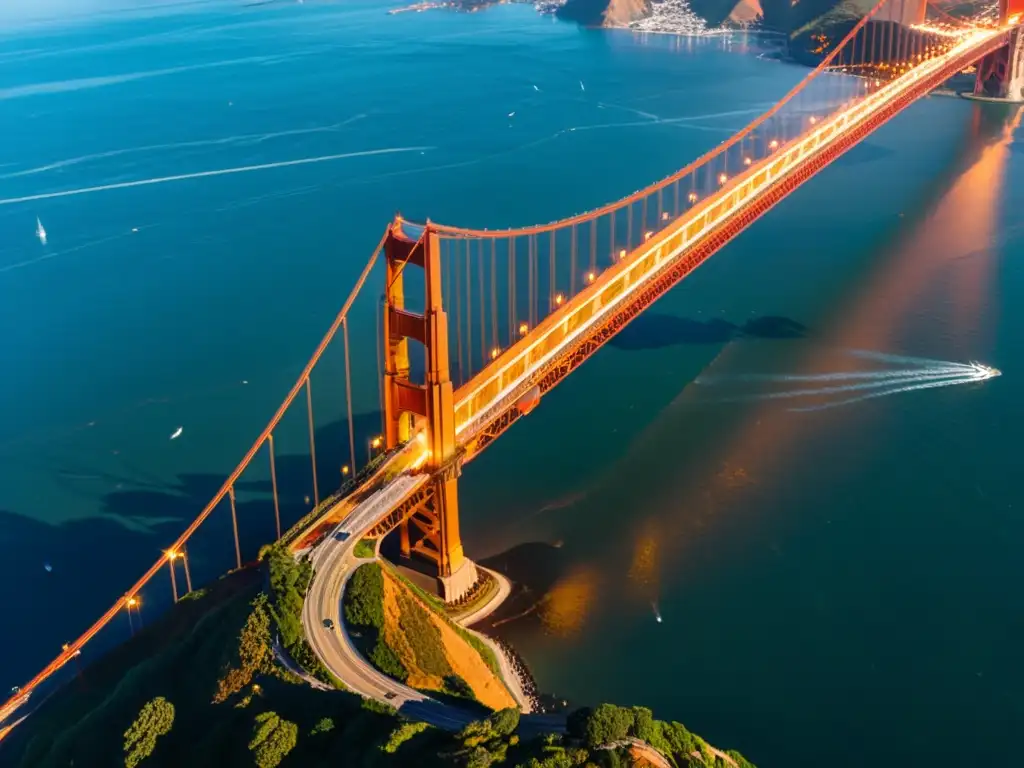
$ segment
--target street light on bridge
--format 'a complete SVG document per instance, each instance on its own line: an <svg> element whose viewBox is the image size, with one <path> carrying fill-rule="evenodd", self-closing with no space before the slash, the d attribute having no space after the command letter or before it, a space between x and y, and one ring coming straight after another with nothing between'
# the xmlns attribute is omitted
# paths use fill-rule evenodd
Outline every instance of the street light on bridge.
<svg viewBox="0 0 1024 768"><path fill-rule="evenodd" d="M130 627L131 635L134 636L134 624L132 616L132 609L137 607L140 603L139 599L135 596L128 596L125 601L125 605Z"/></svg>
<svg viewBox="0 0 1024 768"><path fill-rule="evenodd" d="M374 437L369 441L368 452L368 462L372 461L375 453L382 447L382 437L378 435Z"/></svg>
<svg viewBox="0 0 1024 768"><path fill-rule="evenodd" d="M179 557L179 553L173 550L169 550L165 552L167 558L171 580L173 599L176 604L178 601L178 594L176 584L175 568L174 561Z"/></svg>

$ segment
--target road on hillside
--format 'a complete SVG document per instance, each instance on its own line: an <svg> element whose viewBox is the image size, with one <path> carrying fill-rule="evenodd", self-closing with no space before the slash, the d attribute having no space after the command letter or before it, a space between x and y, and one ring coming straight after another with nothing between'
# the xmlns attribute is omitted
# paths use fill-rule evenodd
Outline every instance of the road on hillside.
<svg viewBox="0 0 1024 768"><path fill-rule="evenodd" d="M428 476L403 473L366 498L309 553L315 575L307 591L302 617L306 637L314 651L328 669L352 691L399 709L403 715L448 730L458 730L479 717L478 713L440 702L381 673L366 661L353 644L342 618L341 596L348 580L359 565L370 560L357 558L354 553L356 543L386 512L428 480ZM565 717L560 715L533 716L523 719L527 729L547 732L564 730ZM505 663L502 671L511 674Z"/></svg>

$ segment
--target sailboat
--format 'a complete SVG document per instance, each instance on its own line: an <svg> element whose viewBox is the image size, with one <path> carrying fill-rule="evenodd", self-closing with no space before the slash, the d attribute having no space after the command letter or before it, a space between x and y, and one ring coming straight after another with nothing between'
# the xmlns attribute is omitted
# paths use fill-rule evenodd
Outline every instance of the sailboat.
<svg viewBox="0 0 1024 768"><path fill-rule="evenodd" d="M36 234L42 244L45 245L47 244L47 234L39 218L37 216L37 225Z"/></svg>

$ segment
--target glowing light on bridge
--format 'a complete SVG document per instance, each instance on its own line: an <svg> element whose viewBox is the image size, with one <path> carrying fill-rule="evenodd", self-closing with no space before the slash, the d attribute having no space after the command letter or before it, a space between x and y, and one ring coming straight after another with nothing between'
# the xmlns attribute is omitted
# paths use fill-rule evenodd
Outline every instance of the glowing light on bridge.
<svg viewBox="0 0 1024 768"><path fill-rule="evenodd" d="M749 156L744 158L744 164L745 166L749 166L752 164L752 160Z"/></svg>
<svg viewBox="0 0 1024 768"><path fill-rule="evenodd" d="M529 325L523 321L519 326L519 335L524 336L529 332ZM496 350L492 350L492 354L493 352Z"/></svg>
<svg viewBox="0 0 1024 768"><path fill-rule="evenodd" d="M621 259L625 259L627 252L624 248L619 251L619 258Z"/></svg>
<svg viewBox="0 0 1024 768"><path fill-rule="evenodd" d="M560 293L555 295L555 302L556 306L560 306L563 304L564 300L564 296Z"/></svg>
<svg viewBox="0 0 1024 768"><path fill-rule="evenodd" d="M774 139L772 139L769 143L769 149L773 150L777 148L778 148L779 144L778 140Z"/></svg>
<svg viewBox="0 0 1024 768"><path fill-rule="evenodd" d="M495 347L491 349L490 356L492 360L496 359L500 354L501 352L500 348Z"/></svg>
<svg viewBox="0 0 1024 768"><path fill-rule="evenodd" d="M723 185L727 182L728 178L727 174L723 173L719 174L718 179L719 184Z"/></svg>
<svg viewBox="0 0 1024 768"><path fill-rule="evenodd" d="M341 471L342 475L347 477L350 473L350 469L349 465L346 464L341 467Z"/></svg>
<svg viewBox="0 0 1024 768"><path fill-rule="evenodd" d="M696 202L698 200L698 196L696 192L692 191L688 194L688 200L691 204Z"/></svg>
<svg viewBox="0 0 1024 768"><path fill-rule="evenodd" d="M596 274L592 271L586 274L586 279L587 283L592 283L594 282L596 278Z"/></svg>

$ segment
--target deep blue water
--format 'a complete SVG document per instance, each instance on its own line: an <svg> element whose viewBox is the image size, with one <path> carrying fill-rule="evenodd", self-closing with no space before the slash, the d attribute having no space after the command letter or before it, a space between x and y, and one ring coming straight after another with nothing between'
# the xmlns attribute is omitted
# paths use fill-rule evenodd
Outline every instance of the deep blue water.
<svg viewBox="0 0 1024 768"><path fill-rule="evenodd" d="M1024 275L1018 267L1022 160L1005 112L950 99L929 99L908 111L796 193L657 305L620 343L601 352L465 472L461 487L466 550L480 558L526 542L558 542L556 583L537 620L503 625L547 689L581 702L644 703L764 765L920 764L977 765L1011 750L1022 721L1017 543L1022 533L1014 507L1015 438L1024 420L1013 392ZM386 3L363 2L252 6L212 2L11 27L0 33L0 392L0 594L19 623L0 656L0 685L25 681L130 585L214 492L290 387L397 208L410 218L492 227L549 220L614 199L670 172L722 140L787 90L806 71L758 58L746 39L690 42L575 29L514 5L481 12L385 15ZM985 383L893 395L811 413L794 412L760 383L734 390L693 380L749 374L808 375L851 369L849 349L998 365L1006 375ZM373 295L352 317L357 425L370 432L376 420ZM321 461L341 461L342 360L326 359L314 384ZM289 483L287 514L300 515L309 487L302 413L280 430L278 450ZM230 536L223 514L192 553L194 571L208 579L231 564ZM251 487L239 512L250 549L268 533L265 497ZM781 317L804 328L800 339L766 339L757 322ZM208 173L109 191L94 187ZM50 233L45 248L33 236L37 215ZM78 194L20 202L9 200L76 190ZM755 332L722 335L722 321ZM302 165L234 171L318 157Z"/></svg>

